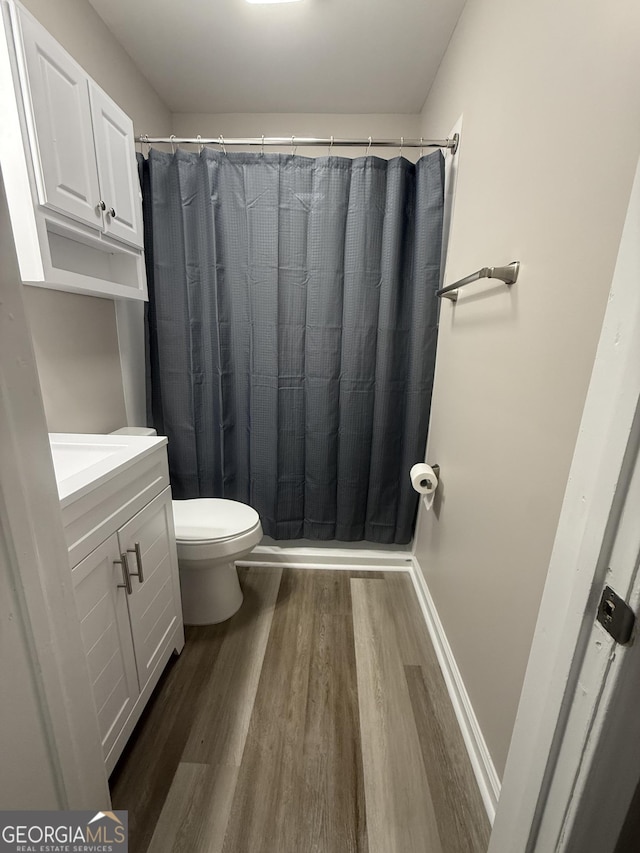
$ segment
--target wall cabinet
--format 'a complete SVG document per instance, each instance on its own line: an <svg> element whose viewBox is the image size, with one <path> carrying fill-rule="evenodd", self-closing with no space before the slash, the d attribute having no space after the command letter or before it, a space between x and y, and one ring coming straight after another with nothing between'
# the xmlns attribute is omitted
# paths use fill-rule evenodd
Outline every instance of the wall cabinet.
<svg viewBox="0 0 640 853"><path fill-rule="evenodd" d="M77 501L63 506L62 511L72 565L72 580L93 692L107 771L111 772L171 654L182 649L184 642L177 559L170 489L167 485L166 452L164 447Z"/></svg>
<svg viewBox="0 0 640 853"><path fill-rule="evenodd" d="M8 131L0 136L0 158L4 175L10 170L12 176L5 183L22 276L24 282L114 297L145 299L147 294L144 268L141 194L135 157L134 132L131 120L33 17L15 0L2 0L4 43L0 45L0 117Z"/></svg>

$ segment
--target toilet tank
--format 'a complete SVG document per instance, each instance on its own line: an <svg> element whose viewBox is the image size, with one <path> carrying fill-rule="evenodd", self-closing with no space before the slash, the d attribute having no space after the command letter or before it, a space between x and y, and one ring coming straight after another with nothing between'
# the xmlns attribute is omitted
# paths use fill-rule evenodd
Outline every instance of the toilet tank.
<svg viewBox="0 0 640 853"><path fill-rule="evenodd" d="M119 434L137 436L147 436L152 437L157 435L156 429L144 427L125 427L112 431L112 434Z"/></svg>

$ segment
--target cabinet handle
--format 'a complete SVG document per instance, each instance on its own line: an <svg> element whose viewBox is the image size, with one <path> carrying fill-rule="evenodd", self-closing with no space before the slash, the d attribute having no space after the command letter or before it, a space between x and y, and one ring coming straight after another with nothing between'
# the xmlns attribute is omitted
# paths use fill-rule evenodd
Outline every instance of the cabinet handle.
<svg viewBox="0 0 640 853"><path fill-rule="evenodd" d="M112 218L116 218L116 212L114 208L112 206L109 210L109 213Z"/></svg>
<svg viewBox="0 0 640 853"><path fill-rule="evenodd" d="M120 564L122 568L123 583L116 586L119 588L125 588L128 595L133 595L133 590L128 563L127 552L121 554L121 559L113 562L115 564Z"/></svg>
<svg viewBox="0 0 640 853"><path fill-rule="evenodd" d="M106 204L104 200L100 200L97 206L99 210L104 211L106 210Z"/></svg>
<svg viewBox="0 0 640 853"><path fill-rule="evenodd" d="M140 585L144 582L143 567L141 548L140 543L136 542L133 549L127 549L127 553L135 553L136 557L136 561L138 570L137 572L130 572L130 575L138 577Z"/></svg>

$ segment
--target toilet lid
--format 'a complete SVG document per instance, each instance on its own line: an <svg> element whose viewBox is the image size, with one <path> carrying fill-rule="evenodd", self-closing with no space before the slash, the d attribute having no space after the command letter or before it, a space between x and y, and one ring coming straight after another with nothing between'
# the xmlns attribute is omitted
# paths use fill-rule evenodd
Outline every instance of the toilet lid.
<svg viewBox="0 0 640 853"><path fill-rule="evenodd" d="M233 500L213 498L201 498L189 500L176 500L172 501L176 539L180 541L208 541L224 539L240 535L254 528L260 521L258 513L252 508L242 503Z"/></svg>

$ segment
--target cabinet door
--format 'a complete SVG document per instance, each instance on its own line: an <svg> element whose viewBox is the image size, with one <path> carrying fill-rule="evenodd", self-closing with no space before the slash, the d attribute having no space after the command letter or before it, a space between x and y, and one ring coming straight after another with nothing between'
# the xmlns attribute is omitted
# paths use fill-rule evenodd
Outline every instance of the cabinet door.
<svg viewBox="0 0 640 853"><path fill-rule="evenodd" d="M121 551L127 551L129 568L132 574L133 594L127 597L139 683L141 692L171 640L178 623L182 621L177 559L170 488L167 488L127 523L118 533ZM142 569L142 576L137 575Z"/></svg>
<svg viewBox="0 0 640 853"><path fill-rule="evenodd" d="M137 247L143 246L142 206L141 193L135 154L133 125L131 119L100 89L91 82L89 86L96 153L101 196L106 204L105 231L115 238L127 241Z"/></svg>
<svg viewBox="0 0 640 853"><path fill-rule="evenodd" d="M73 569L72 575L77 609L80 620L84 647L88 663L105 758L132 710L139 693L126 598L126 590L117 585L123 583L122 566L117 563L120 558L117 536L114 534Z"/></svg>
<svg viewBox="0 0 640 853"><path fill-rule="evenodd" d="M100 195L94 145L87 75L39 23L23 10L18 11L26 73L20 75L27 108L30 139L40 203L55 209L99 229L103 228L103 215L99 205Z"/></svg>

